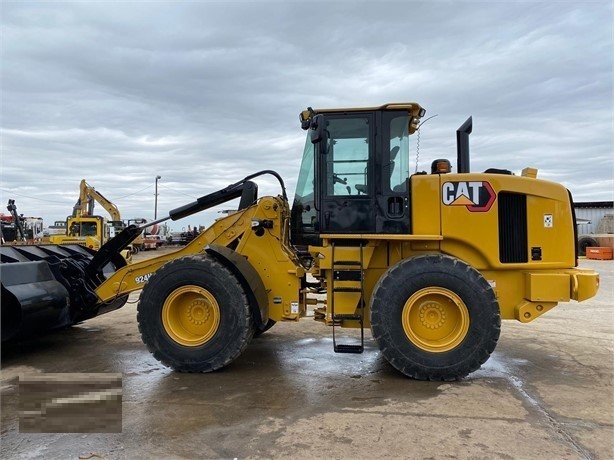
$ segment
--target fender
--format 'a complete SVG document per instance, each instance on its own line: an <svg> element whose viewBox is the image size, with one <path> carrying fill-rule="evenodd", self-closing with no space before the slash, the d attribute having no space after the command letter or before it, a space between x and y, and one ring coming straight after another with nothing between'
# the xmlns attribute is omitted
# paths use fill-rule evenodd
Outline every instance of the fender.
<svg viewBox="0 0 614 460"><path fill-rule="evenodd" d="M245 257L226 247L217 245L208 245L204 250L210 255L230 269L237 277L244 288L252 309L252 315L255 322L256 330L261 330L267 323L269 319L269 309L267 291L258 273L248 261ZM260 314L258 314L257 308Z"/></svg>

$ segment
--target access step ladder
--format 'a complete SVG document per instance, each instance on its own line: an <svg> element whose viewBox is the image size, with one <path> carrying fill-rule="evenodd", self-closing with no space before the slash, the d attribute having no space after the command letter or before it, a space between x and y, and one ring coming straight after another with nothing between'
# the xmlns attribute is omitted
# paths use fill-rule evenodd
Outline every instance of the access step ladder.
<svg viewBox="0 0 614 460"><path fill-rule="evenodd" d="M333 334L333 339L334 351L338 353L362 353L364 350L364 311L365 307L364 296L363 244L360 241L359 250L359 260L336 260L335 255L335 242L331 241L332 274L331 278L330 287L331 294L330 299L330 305ZM360 327L360 344L338 344L336 339L335 330L335 326L347 321L359 321ZM338 294L343 295L343 293L359 293L359 299L355 314L337 314L335 311L335 299ZM343 287L336 287L335 282L346 282Z"/></svg>

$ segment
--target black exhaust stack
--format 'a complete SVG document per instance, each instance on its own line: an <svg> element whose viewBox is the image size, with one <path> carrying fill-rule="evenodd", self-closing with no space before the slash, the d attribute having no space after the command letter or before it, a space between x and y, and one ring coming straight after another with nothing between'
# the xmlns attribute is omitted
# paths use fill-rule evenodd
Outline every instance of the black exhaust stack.
<svg viewBox="0 0 614 460"><path fill-rule="evenodd" d="M469 135L472 131L472 117L470 116L458 129L456 132L457 138L457 173L470 173L469 141Z"/></svg>

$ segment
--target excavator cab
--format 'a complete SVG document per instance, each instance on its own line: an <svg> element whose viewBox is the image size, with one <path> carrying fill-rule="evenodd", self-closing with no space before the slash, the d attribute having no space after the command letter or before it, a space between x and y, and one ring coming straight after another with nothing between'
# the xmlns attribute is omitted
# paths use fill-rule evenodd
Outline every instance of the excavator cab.
<svg viewBox="0 0 614 460"><path fill-rule="evenodd" d="M309 109L301 113L302 127L308 130L292 211L292 243L297 246L320 245L320 234L349 233L367 234L371 233L409 233L411 229L408 190L410 139L425 111L417 103L406 103L371 108L316 111Z"/></svg>
<svg viewBox="0 0 614 460"><path fill-rule="evenodd" d="M108 233L107 238L112 238L114 237L126 228L126 224L121 220L111 220L107 222L108 226L108 230L107 228Z"/></svg>

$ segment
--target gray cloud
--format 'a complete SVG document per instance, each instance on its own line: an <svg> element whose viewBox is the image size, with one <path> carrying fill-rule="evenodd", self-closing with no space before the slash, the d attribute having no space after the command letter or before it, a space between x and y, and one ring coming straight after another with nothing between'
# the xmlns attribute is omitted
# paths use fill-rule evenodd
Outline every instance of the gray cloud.
<svg viewBox="0 0 614 460"><path fill-rule="evenodd" d="M4 2L2 8L1 203L15 197L20 213L43 216L47 222L64 218L72 209L82 177L117 204L125 217L153 216L154 176L161 175L158 215L261 169L278 169L292 194L304 141L297 114L305 107L367 106L411 99L421 103L434 118L421 129L419 169L427 169L432 158L455 158L455 130L470 114L475 118L472 139L472 168L502 167L518 173L525 166L538 167L540 177L565 183L577 200L612 200L612 2L375 2L335 2L36 3ZM217 215L212 211L173 225L207 224ZM280 188L268 178L261 185L261 192L278 194Z"/></svg>

